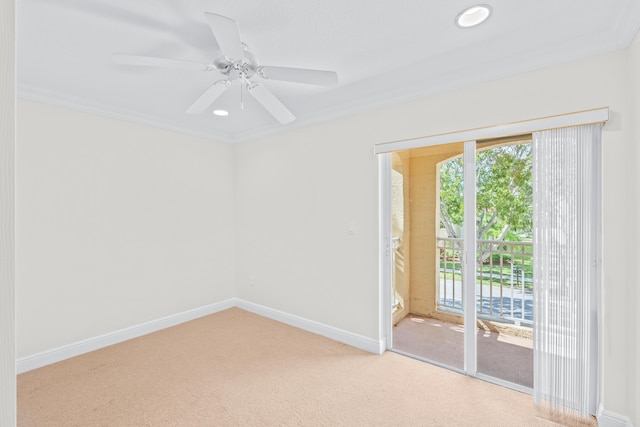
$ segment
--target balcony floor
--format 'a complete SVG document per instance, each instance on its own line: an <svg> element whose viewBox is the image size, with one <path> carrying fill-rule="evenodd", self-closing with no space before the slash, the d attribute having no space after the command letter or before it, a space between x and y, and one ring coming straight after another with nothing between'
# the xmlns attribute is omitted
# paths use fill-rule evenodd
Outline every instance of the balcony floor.
<svg viewBox="0 0 640 427"><path fill-rule="evenodd" d="M399 322L393 329L393 348L397 350L453 367L463 369L463 326L438 320L410 314ZM484 330L478 330L478 372L487 375L531 388L533 387L533 340Z"/></svg>

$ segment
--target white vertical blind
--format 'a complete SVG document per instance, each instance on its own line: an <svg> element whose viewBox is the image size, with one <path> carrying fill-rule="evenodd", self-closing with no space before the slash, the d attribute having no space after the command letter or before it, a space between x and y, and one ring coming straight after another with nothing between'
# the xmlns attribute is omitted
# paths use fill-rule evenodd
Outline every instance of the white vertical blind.
<svg viewBox="0 0 640 427"><path fill-rule="evenodd" d="M599 196L600 182L599 171L601 136L601 123L533 132L534 238L534 396L537 403L546 401L554 408L586 417L594 413L597 387L597 306L599 275Z"/></svg>

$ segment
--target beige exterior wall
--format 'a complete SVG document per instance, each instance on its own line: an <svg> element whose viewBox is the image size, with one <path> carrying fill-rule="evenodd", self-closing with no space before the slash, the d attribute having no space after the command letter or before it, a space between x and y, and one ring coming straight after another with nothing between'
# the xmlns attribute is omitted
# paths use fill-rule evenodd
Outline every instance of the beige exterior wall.
<svg viewBox="0 0 640 427"><path fill-rule="evenodd" d="M431 154L429 150L412 153L411 162L412 168L411 182L412 218L411 222L412 242L412 274L411 289L412 313L432 317L436 314L436 285L438 280L436 235L438 227L438 175L437 166L440 162L460 154L456 151L456 147L450 147L451 151L445 153Z"/></svg>
<svg viewBox="0 0 640 427"><path fill-rule="evenodd" d="M435 239L439 223L438 200L439 190L438 165L444 161L462 154L463 143L429 147L396 153L392 157L393 180L392 185L392 237L401 237L401 245L396 252L395 273L396 292L403 302L402 307L393 312L393 319L395 324L410 313L452 321L459 323L460 317L436 312L436 285L439 279L439 273L437 268L438 256Z"/></svg>

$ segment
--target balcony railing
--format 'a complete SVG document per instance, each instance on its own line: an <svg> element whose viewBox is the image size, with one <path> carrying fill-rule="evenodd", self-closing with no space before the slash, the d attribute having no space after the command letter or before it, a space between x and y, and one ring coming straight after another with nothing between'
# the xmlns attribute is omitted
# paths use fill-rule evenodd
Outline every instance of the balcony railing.
<svg viewBox="0 0 640 427"><path fill-rule="evenodd" d="M478 240L475 280L477 317L520 325L531 325L533 320L532 242L492 241ZM438 237L440 281L437 291L438 309L462 314L463 300L463 280L462 257L464 246L463 239Z"/></svg>

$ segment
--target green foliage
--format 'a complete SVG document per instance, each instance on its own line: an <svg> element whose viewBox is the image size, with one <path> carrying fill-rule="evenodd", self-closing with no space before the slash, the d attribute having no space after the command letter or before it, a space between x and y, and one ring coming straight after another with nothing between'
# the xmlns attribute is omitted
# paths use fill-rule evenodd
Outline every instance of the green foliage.
<svg viewBox="0 0 640 427"><path fill-rule="evenodd" d="M507 254L493 253L491 256L491 262L495 265L499 265L500 263L505 264L507 264L511 262L511 256Z"/></svg>
<svg viewBox="0 0 640 427"><path fill-rule="evenodd" d="M520 240L520 235L530 235L532 230L532 145L528 144L507 145L479 151L476 157L476 217L477 237L481 240ZM446 228L451 237L460 237L459 232L463 223L464 206L463 163L461 157L440 165L440 206L442 226Z"/></svg>

